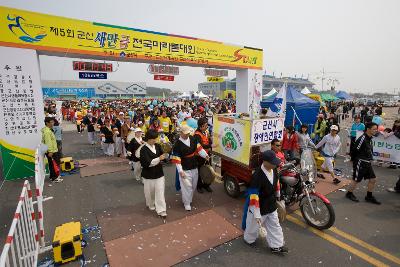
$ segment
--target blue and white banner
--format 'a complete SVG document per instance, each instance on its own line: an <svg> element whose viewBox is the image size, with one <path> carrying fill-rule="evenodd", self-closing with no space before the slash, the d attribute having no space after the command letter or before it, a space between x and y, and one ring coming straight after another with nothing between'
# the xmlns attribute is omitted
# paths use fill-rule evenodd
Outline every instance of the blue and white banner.
<svg viewBox="0 0 400 267"><path fill-rule="evenodd" d="M267 113L267 117L277 117L284 118L286 113L286 96L287 86L285 82L276 96L273 102L270 106Z"/></svg>

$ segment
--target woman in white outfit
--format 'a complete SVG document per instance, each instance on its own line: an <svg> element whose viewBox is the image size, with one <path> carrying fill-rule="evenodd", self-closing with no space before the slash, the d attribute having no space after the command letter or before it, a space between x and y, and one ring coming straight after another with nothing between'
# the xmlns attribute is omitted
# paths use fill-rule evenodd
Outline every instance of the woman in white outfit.
<svg viewBox="0 0 400 267"><path fill-rule="evenodd" d="M129 158L132 162L132 168L134 171L134 178L138 181L142 180L141 179L141 166L139 158L140 156L140 147L145 143L142 139L142 135L143 133L141 129L139 128L135 128L132 133L129 134L127 140L128 144L127 149L130 155ZM133 133L133 138L132 136Z"/></svg>
<svg viewBox="0 0 400 267"><path fill-rule="evenodd" d="M161 161L165 159L165 155L163 153L160 145L155 142L158 136L158 133L150 129L146 134L144 139L145 143L140 150L140 162L142 166L142 175L144 186L144 193L146 202L146 206L151 210L155 210L159 216L165 219L167 215L166 210L166 205L164 193L165 191L165 179L162 166Z"/></svg>
<svg viewBox="0 0 400 267"><path fill-rule="evenodd" d="M341 146L341 143L340 138L337 134L339 129L337 125L332 125L330 129L331 130L330 134L324 136L322 140L317 144L316 149L323 147L321 154L324 158L324 162L321 166L322 169L327 169L331 175L334 184L337 184L341 182L338 178L335 177L333 164L334 158L339 151Z"/></svg>
<svg viewBox="0 0 400 267"><path fill-rule="evenodd" d="M193 194L197 187L198 177L198 164L196 158L197 155L209 161L209 157L207 153L194 137L190 135L193 129L186 125L183 125L180 130L180 138L175 142L171 159L171 162L175 164L178 172L179 178L180 188L181 186L182 200L186 211L191 211L191 205L193 197Z"/></svg>

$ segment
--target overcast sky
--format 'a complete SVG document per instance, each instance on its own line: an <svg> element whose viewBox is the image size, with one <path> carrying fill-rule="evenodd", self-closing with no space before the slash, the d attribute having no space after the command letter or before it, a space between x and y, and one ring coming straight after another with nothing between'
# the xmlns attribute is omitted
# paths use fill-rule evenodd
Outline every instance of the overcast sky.
<svg viewBox="0 0 400 267"><path fill-rule="evenodd" d="M118 0L111 1L99 0L37 0L33 1L19 0L0 0L0 5L60 16L189 36L261 48L264 50L264 64L267 74L290 76L308 76L320 89L319 74L324 67L327 76L337 78L340 82L337 88L350 92L400 91L400 0L261 0L257 1L245 0L203 0L199 1L185 0L154 1ZM111 81L144 81L149 86L159 86L183 91L197 89L197 84L205 80L202 68L181 67L175 82L156 82L146 71L148 65L132 63L120 63L118 71L109 75ZM41 57L42 79L59 79L72 80L77 79L77 72L72 71L71 60L66 58ZM234 77L235 73L230 70L230 76Z"/></svg>

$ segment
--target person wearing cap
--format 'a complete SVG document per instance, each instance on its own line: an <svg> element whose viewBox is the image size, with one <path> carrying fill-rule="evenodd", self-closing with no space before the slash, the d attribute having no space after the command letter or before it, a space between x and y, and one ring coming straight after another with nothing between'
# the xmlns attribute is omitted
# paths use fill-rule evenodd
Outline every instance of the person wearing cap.
<svg viewBox="0 0 400 267"><path fill-rule="evenodd" d="M316 144L324 137L326 129L326 121L323 114L319 114L316 122L314 127L314 131L312 135L314 143Z"/></svg>
<svg viewBox="0 0 400 267"><path fill-rule="evenodd" d="M115 151L118 158L123 152L123 147L124 145L122 141L121 134L121 130L122 126L124 123L124 112L119 112L118 118L116 119L115 124L118 130L118 133L115 139Z"/></svg>
<svg viewBox="0 0 400 267"><path fill-rule="evenodd" d="M186 211L191 211L191 205L193 197L194 191L196 190L198 179L198 164L195 157L198 155L204 159L209 160L209 157L207 153L191 134L192 130L189 126L182 126L180 129L180 136L178 140L174 143L173 150L171 160L172 163L176 164L178 175L178 182L181 189L182 200L184 207Z"/></svg>
<svg viewBox="0 0 400 267"><path fill-rule="evenodd" d="M277 210L277 205L276 201L280 199L280 184L276 168L280 165L281 161L276 156L275 152L271 150L268 150L263 152L262 156L263 162L260 167L256 169L252 176L251 182L247 190L247 194L242 223L242 228L244 231L244 242L253 247L259 234L259 228L262 226L267 230L266 241L268 245L273 253L287 253L288 249L284 245L284 238L282 229L280 225Z"/></svg>
<svg viewBox="0 0 400 267"><path fill-rule="evenodd" d="M145 143L140 149L139 155L140 163L142 167L142 171L141 175L143 179L144 187L144 193L146 202L146 206L152 211L156 211L159 216L165 219L167 215L166 211L165 190L165 179L161 163L166 157L162 150L160 145L155 142L158 136L157 131L149 130L146 134L144 139Z"/></svg>
<svg viewBox="0 0 400 267"><path fill-rule="evenodd" d="M53 163L53 159L55 155L58 151L56 139L53 129L54 123L54 118L50 117L46 117L44 121L45 123L45 127L41 129L42 136L42 140L41 142L47 146L47 150L45 154L46 157L48 161L48 163L50 174L50 180L57 183L63 181L63 178L62 180L58 174L57 176Z"/></svg>
<svg viewBox="0 0 400 267"><path fill-rule="evenodd" d="M138 181L142 180L141 179L141 167L140 162L138 157L136 157L136 152L139 148L140 146L144 144L144 140L143 142L142 137L143 131L139 128L135 128L133 129L134 137L129 140L126 141L130 143L128 143L127 148L129 156L128 159L132 161L133 163L132 167L134 171L134 178Z"/></svg>
<svg viewBox="0 0 400 267"><path fill-rule="evenodd" d="M340 128L336 125L332 125L330 129L331 130L330 134L324 136L322 140L316 145L316 149L323 147L321 153L321 154L324 158L324 162L321 166L322 169L327 169L329 172L333 180L333 183L336 184L340 183L340 180L336 177L335 177L333 164L334 158L339 151L341 146L341 143L340 138L337 134Z"/></svg>

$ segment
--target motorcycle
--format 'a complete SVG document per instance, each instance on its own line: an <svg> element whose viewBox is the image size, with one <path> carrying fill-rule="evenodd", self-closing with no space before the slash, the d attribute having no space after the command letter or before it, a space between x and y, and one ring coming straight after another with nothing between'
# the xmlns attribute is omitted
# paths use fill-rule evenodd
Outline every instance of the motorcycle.
<svg viewBox="0 0 400 267"><path fill-rule="evenodd" d="M309 225L317 229L322 230L330 228L335 223L335 213L332 205L328 199L323 195L315 191L315 182L317 174L316 164L311 149L304 149L301 155L300 166L295 166L294 162L290 162L282 166L281 170L279 172L281 187L281 196L284 201L286 206L291 206L298 202L303 217Z"/></svg>

